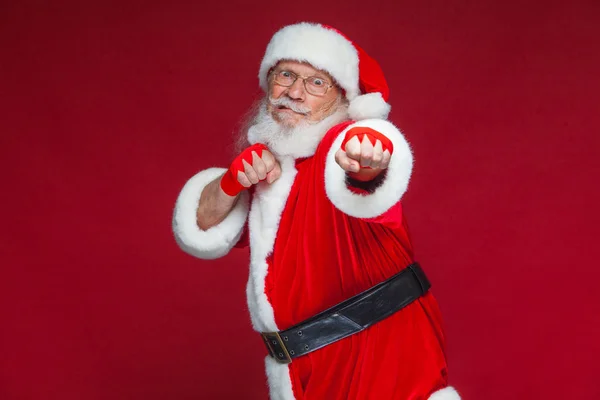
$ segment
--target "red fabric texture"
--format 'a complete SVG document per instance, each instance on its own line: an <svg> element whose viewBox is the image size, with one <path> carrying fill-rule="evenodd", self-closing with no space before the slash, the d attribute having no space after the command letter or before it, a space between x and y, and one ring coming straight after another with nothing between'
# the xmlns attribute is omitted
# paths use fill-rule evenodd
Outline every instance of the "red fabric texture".
<svg viewBox="0 0 600 400"><path fill-rule="evenodd" d="M392 276L414 261L411 242L400 202L379 217L370 219L358 219L347 215L335 208L326 196L324 183L325 163L327 153L341 129L334 127L322 141L314 157L297 161L297 174L281 218L273 253L268 259L268 272L265 283L265 291L274 310L277 325L281 329L286 329ZM321 399L336 400L383 399L424 400L434 391L447 386L445 347L441 316L434 295L430 292L421 298L395 314L366 330L293 361L289 367L295 399Z"/></svg>
<svg viewBox="0 0 600 400"><path fill-rule="evenodd" d="M242 151L232 162L228 170L223 176L220 182L220 186L225 193L231 196L235 196L247 188L240 183L237 178L239 172L244 170L243 160L252 165L252 152L256 152L259 157L262 157L262 151L268 148L263 144L255 144Z"/></svg>

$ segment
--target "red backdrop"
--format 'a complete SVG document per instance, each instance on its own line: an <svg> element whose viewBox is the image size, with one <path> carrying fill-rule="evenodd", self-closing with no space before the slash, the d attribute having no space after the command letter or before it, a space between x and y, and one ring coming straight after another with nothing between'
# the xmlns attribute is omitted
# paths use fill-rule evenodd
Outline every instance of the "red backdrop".
<svg viewBox="0 0 600 400"><path fill-rule="evenodd" d="M214 165L225 166L232 155L232 132L257 93L257 69L267 41L279 26L301 20L318 20L339 28L381 62L391 87L392 119L405 133L415 150L416 169L405 203L419 260L429 273L446 321L450 379L466 399L600 399L597 361L600 351L599 233L599 78L600 8L598 2L519 2L430 0L377 3L363 1L237 4L227 1L208 4L164 1L94 2L3 2L0 6L0 126L1 164L0 399L265 399L262 341L251 330L245 303L248 253L239 250L218 261L204 262L181 253L172 237L170 223L173 204L184 182L198 170Z"/></svg>

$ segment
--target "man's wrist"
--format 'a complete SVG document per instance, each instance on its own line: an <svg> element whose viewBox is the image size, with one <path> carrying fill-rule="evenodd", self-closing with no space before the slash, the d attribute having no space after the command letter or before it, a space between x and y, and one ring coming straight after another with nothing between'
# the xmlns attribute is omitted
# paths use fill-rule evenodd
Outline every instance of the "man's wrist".
<svg viewBox="0 0 600 400"><path fill-rule="evenodd" d="M362 182L367 182L371 181L376 178L384 171L380 169L362 168L357 172L347 172L348 177L354 180Z"/></svg>
<svg viewBox="0 0 600 400"><path fill-rule="evenodd" d="M228 193L225 189L223 180L227 180L230 176L230 172L228 170L222 177L215 181L213 189L215 194L221 202L228 203L235 202L245 188L240 191L232 191Z"/></svg>

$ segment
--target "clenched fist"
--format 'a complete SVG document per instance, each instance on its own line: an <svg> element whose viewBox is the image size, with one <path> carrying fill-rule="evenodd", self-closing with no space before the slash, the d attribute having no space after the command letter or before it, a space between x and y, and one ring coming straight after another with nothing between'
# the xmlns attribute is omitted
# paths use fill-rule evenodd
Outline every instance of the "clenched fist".
<svg viewBox="0 0 600 400"><path fill-rule="evenodd" d="M386 136L370 128L364 127L355 127L348 131L340 149L335 153L335 159L338 164L343 169L353 178L363 181L371 180L388 167L393 150L393 144Z"/></svg>
<svg viewBox="0 0 600 400"><path fill-rule="evenodd" d="M261 181L265 180L269 183L273 182L281 176L281 167L279 163L265 145L261 144L255 144L246 149L234 159L228 170L223 176L220 183L221 189L230 196L235 196L245 189Z"/></svg>

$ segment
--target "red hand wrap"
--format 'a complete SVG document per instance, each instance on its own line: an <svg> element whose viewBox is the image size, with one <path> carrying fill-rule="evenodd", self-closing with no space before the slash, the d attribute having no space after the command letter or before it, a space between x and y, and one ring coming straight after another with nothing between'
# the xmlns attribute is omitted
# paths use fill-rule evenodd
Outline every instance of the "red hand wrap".
<svg viewBox="0 0 600 400"><path fill-rule="evenodd" d="M369 140L374 147L378 139L382 144L382 151L388 150L390 152L390 156L393 152L393 144L389 138L379 132L367 127L354 127L347 132L345 137L341 145L342 150L346 151L345 147L348 141L357 136L361 144L364 139L365 135Z"/></svg>
<svg viewBox="0 0 600 400"><path fill-rule="evenodd" d="M221 189L230 196L235 196L245 189L248 189L238 182L238 172L244 172L244 166L242 161L245 160L248 164L252 165L252 151L256 152L259 157L262 157L263 150L269 150L264 144L255 144L247 148L233 160L227 172L223 176L220 182Z"/></svg>

